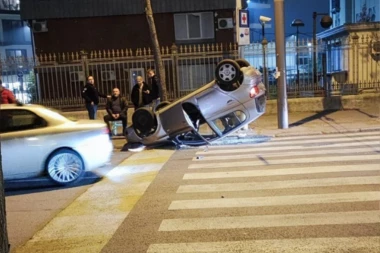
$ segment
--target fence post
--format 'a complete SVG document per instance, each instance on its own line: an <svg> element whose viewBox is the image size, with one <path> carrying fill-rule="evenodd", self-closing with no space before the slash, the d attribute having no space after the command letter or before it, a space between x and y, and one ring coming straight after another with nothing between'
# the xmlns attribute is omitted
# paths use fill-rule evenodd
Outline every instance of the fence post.
<svg viewBox="0 0 380 253"><path fill-rule="evenodd" d="M330 97L331 85L329 80L327 80L327 62L326 51L324 51L324 53L322 55L322 69L323 77L322 77L324 92L325 93L324 96L326 97Z"/></svg>
<svg viewBox="0 0 380 253"><path fill-rule="evenodd" d="M180 90L177 70L178 62L178 47L173 43L171 47L171 57L172 61L173 79L173 90L174 88L173 94L175 97L173 98L174 100L180 97Z"/></svg>
<svg viewBox="0 0 380 253"><path fill-rule="evenodd" d="M89 74L88 63L88 53L84 50L80 51L80 52L82 67L84 73L85 79L85 83L87 82L87 78Z"/></svg>

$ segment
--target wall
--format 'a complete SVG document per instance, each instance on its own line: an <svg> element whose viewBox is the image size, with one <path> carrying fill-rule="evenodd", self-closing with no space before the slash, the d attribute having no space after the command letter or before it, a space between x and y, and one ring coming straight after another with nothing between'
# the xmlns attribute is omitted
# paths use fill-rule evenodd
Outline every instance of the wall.
<svg viewBox="0 0 380 253"><path fill-rule="evenodd" d="M94 17L90 18L60 19L55 19L47 20L48 32L34 33L36 54L47 53L77 52L83 50L90 51L95 50L122 49L151 48L151 39L148 24L145 15L130 15L128 16ZM175 42L174 23L173 14L154 14L155 23L159 42L161 47L171 46ZM227 29L215 31L215 43L228 43L234 41L234 29ZM232 11L218 11L218 17L232 17Z"/></svg>

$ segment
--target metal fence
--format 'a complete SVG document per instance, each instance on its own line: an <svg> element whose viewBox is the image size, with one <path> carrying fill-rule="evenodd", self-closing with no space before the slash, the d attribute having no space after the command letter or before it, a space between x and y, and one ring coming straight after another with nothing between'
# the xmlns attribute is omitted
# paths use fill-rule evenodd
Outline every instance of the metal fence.
<svg viewBox="0 0 380 253"><path fill-rule="evenodd" d="M105 94L110 94L114 87L119 87L122 94L128 97L135 82L137 76L147 77L147 69L155 67L153 53L150 49L142 49L133 50L129 49L121 50L109 50L86 52L47 54L40 55L34 59L14 58L1 59L1 65L3 85L13 90L19 100L26 102L36 103L65 110L83 108L83 100L80 96L87 75L93 75L98 89ZM349 40L334 44L318 42L318 47L312 47L310 41L300 41L297 46L295 42L287 42L286 47L286 61L287 67L286 76L288 97L299 97L356 94L369 89L376 91L380 91L380 76L379 55L374 55L368 52L368 41ZM185 45L162 48L161 52L166 74L166 85L169 99L174 100L189 93L214 79L215 66L222 60L227 58L234 59L242 57L264 73L267 87L269 100L277 97L277 81L273 75L276 69L275 44L271 43L265 46L258 43L240 48L240 53L237 44L219 44ZM263 65L263 55L266 55L266 66ZM317 59L312 61L315 48ZM100 101L103 106L105 101Z"/></svg>

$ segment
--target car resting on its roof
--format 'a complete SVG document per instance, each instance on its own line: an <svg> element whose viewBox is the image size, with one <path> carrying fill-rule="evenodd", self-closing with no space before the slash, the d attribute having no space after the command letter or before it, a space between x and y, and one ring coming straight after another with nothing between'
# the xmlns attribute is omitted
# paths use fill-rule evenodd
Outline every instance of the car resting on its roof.
<svg viewBox="0 0 380 253"><path fill-rule="evenodd" d="M132 125L126 129L126 137L129 144L134 144L139 143L147 146L161 144L167 142L173 142L177 145L186 145L195 146L208 144L216 140L224 137L236 131L260 117L265 111L266 100L265 91L265 87L262 82L262 76L260 72L243 59L233 60L228 59L218 63L215 69L215 79L189 94L172 103L165 101L158 105L154 111L147 108L140 108L136 110L132 116Z"/></svg>

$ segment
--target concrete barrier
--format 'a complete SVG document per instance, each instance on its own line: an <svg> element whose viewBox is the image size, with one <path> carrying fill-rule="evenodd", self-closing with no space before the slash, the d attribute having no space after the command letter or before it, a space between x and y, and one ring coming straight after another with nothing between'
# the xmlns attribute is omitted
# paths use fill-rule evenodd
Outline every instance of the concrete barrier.
<svg viewBox="0 0 380 253"><path fill-rule="evenodd" d="M320 112L326 110L338 110L359 109L364 110L369 108L373 110L375 106L380 112L380 93L368 94L364 94L356 95L338 96L334 96L325 98L321 97L296 98L288 99L288 112ZM88 115L87 111L74 111L72 112L61 112L65 116L71 118L75 120L84 119L88 119ZM277 114L277 100L268 100L267 103L266 114ZM97 118L102 120L107 111L104 110L98 110ZM131 118L135 108L128 108L128 123L132 122Z"/></svg>

